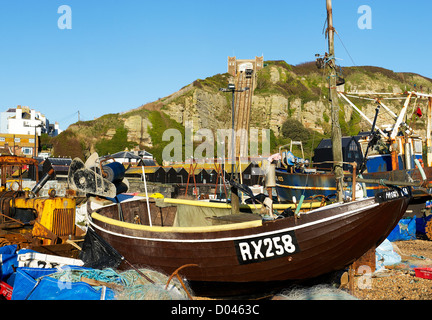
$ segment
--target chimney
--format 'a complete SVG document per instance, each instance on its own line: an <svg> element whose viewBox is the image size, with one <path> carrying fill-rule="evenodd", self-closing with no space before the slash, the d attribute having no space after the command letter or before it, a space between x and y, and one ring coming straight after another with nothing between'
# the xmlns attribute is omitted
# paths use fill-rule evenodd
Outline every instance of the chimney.
<svg viewBox="0 0 432 320"><path fill-rule="evenodd" d="M16 118L17 120L21 120L22 118L22 109L20 105L18 105L16 109Z"/></svg>

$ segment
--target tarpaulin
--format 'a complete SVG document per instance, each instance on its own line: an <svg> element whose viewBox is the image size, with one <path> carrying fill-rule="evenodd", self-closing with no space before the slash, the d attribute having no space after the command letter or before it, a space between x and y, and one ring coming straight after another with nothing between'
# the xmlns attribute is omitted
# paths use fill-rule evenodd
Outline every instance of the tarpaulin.
<svg viewBox="0 0 432 320"><path fill-rule="evenodd" d="M7 245L9 246L0 247L0 280L5 282L9 284L10 285L12 284L8 282L13 280L8 278L14 273L12 266L17 266L17 255L16 253L17 245Z"/></svg>
<svg viewBox="0 0 432 320"><path fill-rule="evenodd" d="M414 240L416 239L416 216L412 217L414 218L401 219L396 227L395 227L387 238L391 242L395 241Z"/></svg>
<svg viewBox="0 0 432 320"><path fill-rule="evenodd" d="M430 216L424 216L416 219L416 232L419 234L425 235L426 233L426 229L425 231L426 225L432 218L432 215L428 215Z"/></svg>
<svg viewBox="0 0 432 320"><path fill-rule="evenodd" d="M22 249L17 252L17 245L7 245L9 246L0 247L0 279L10 285L13 285L15 276L14 272L13 267L18 267L18 253L36 252L28 249Z"/></svg>
<svg viewBox="0 0 432 320"><path fill-rule="evenodd" d="M23 268L18 268L16 273L12 296L12 300L25 300L37 283L36 279L40 277L49 275L57 272L57 268L29 268L25 267Z"/></svg>
<svg viewBox="0 0 432 320"><path fill-rule="evenodd" d="M376 270L378 271L382 269L386 266L397 264L401 262L401 256L397 253L394 250L392 243L387 239L386 239L375 249L376 255Z"/></svg>
<svg viewBox="0 0 432 320"><path fill-rule="evenodd" d="M23 268L22 268L18 268L17 272L15 284L12 296L12 300L113 300L115 295L114 291L105 287L93 287L86 283L82 282L71 282L61 278L57 279L49 276L57 272L58 269Z"/></svg>

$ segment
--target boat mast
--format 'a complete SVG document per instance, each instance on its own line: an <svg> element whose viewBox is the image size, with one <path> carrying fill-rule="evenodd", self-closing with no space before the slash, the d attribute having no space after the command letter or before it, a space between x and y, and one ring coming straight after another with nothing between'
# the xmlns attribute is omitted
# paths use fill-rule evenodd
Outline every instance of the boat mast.
<svg viewBox="0 0 432 320"><path fill-rule="evenodd" d="M342 140L342 136L339 121L339 108L336 85L337 81L334 46L334 32L332 12L332 4L331 0L326 0L327 14L327 20L328 26L327 30L329 51L328 56L328 61L327 65L330 67L329 82L329 98L331 105L332 132L331 136L332 144L333 162L334 160L333 168L336 180L337 190L337 201L342 201L343 197L342 193L343 187L342 185L343 181L343 171Z"/></svg>

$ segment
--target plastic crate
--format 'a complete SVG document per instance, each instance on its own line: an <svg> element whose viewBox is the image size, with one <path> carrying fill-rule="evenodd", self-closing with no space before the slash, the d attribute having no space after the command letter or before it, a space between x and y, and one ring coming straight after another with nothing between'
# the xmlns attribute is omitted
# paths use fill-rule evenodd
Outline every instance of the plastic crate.
<svg viewBox="0 0 432 320"><path fill-rule="evenodd" d="M11 286L4 282L0 281L0 296L4 297L7 300L11 300L12 296L13 289Z"/></svg>
<svg viewBox="0 0 432 320"><path fill-rule="evenodd" d="M432 281L432 268L422 267L424 268L414 268L415 272L415 276L421 278L427 279L431 279Z"/></svg>

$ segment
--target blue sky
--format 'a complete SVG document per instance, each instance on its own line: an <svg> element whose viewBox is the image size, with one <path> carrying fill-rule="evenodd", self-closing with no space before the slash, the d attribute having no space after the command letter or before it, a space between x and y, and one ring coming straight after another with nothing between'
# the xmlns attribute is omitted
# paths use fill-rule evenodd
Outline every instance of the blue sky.
<svg viewBox="0 0 432 320"><path fill-rule="evenodd" d="M122 0L0 0L0 111L19 105L27 105L45 114L50 121L59 121L62 130L78 120L77 111L81 113L81 120L89 120L106 114L126 111L168 95L199 78L204 78L227 71L227 56L243 59L264 55L264 60L286 60L290 65L314 60L314 53L324 53L327 49L327 41L322 33L326 15L325 0L269 0L265 1L247 0L216 1L202 0ZM333 0L334 25L342 41L336 35L335 42L336 54L342 66L369 65L384 67L394 71L413 72L432 78L432 66L430 62L431 42L430 12L432 12L432 0L378 0ZM58 29L58 20L62 15L57 12L60 5L68 5L72 12L72 29ZM372 29L360 29L357 22L362 15L357 9L364 4L371 8Z"/></svg>

